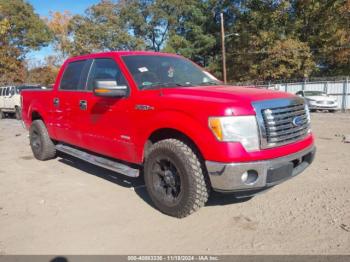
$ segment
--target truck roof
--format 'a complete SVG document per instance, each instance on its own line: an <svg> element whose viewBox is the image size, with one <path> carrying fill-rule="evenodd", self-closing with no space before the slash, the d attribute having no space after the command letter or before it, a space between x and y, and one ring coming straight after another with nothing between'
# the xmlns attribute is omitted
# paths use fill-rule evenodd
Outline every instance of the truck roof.
<svg viewBox="0 0 350 262"><path fill-rule="evenodd" d="M152 51L107 51L109 52L104 52L94 53L83 55L71 57L67 59L67 61L71 61L83 59L88 59L101 57L109 55L108 56L114 55L117 56L138 55L155 55L160 56L158 55L167 56L179 56L179 55L171 53L158 52Z"/></svg>

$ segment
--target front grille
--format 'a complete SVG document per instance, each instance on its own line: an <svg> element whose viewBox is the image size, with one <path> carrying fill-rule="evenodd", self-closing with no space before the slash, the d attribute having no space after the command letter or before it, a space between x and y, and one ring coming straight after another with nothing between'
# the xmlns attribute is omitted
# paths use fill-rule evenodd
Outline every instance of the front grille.
<svg viewBox="0 0 350 262"><path fill-rule="evenodd" d="M261 148L269 148L287 144L300 140L307 135L310 127L310 119L303 99L295 98L297 99L284 99L272 100L254 103L253 104L257 113L257 117L261 136Z"/></svg>
<svg viewBox="0 0 350 262"><path fill-rule="evenodd" d="M332 101L317 101L317 104L319 104L323 105L321 104L326 105L331 105L335 103Z"/></svg>

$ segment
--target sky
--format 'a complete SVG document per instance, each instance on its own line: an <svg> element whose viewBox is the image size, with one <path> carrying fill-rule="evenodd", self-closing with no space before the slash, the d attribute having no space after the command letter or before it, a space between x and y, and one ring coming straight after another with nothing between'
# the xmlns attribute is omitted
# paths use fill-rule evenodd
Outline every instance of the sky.
<svg viewBox="0 0 350 262"><path fill-rule="evenodd" d="M83 14L86 9L90 6L99 2L99 0L25 0L29 3L34 7L35 13L42 17L48 17L51 11L58 11L62 12L66 10L69 11L72 15L79 14ZM53 48L49 46L41 49L42 50L32 52L28 54L27 58L32 60L39 61L43 61L46 56L53 52Z"/></svg>

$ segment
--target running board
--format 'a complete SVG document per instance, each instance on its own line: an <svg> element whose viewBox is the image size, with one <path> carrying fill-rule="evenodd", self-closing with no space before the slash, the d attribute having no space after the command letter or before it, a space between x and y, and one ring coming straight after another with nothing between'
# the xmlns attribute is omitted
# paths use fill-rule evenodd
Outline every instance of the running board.
<svg viewBox="0 0 350 262"><path fill-rule="evenodd" d="M84 151L65 145L61 144L57 144L56 147L57 150L62 152L73 156L90 163L110 170L120 173L129 177L138 177L139 175L139 169L132 168L127 165L102 157L92 154L90 154Z"/></svg>

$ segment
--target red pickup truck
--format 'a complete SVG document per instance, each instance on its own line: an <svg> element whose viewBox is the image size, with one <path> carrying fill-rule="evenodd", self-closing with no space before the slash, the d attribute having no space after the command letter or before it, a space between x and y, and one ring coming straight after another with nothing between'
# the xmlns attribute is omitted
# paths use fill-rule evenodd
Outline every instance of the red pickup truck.
<svg viewBox="0 0 350 262"><path fill-rule="evenodd" d="M129 51L93 54L71 58L64 63L59 73L53 90L22 91L22 110L23 120L30 133L30 143L34 156L41 161L55 158L57 150L130 177L136 177L143 174L148 193L157 208L164 213L177 217L185 217L205 205L211 190L234 193L239 197L248 197L270 188L300 173L312 163L315 154L314 139L310 129L310 117L308 108L303 99L290 94L249 87L240 87L225 85L209 73L187 59L174 54Z"/></svg>

